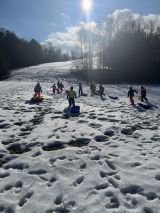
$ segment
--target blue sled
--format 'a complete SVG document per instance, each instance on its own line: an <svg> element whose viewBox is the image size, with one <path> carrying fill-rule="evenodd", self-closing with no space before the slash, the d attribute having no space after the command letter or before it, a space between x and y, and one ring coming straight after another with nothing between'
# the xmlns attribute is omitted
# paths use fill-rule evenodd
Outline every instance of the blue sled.
<svg viewBox="0 0 160 213"><path fill-rule="evenodd" d="M138 103L137 103L140 107L146 110L153 108L154 107L150 104Z"/></svg>
<svg viewBox="0 0 160 213"><path fill-rule="evenodd" d="M80 106L71 106L73 107L69 107L65 108L63 114L64 112L64 116L68 117L72 116L73 117L81 115L80 114Z"/></svg>

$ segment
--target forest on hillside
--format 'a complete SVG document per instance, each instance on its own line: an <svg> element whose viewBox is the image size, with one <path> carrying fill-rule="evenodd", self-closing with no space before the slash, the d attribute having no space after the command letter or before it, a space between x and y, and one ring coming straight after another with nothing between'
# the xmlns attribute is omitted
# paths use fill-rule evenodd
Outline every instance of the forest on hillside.
<svg viewBox="0 0 160 213"><path fill-rule="evenodd" d="M131 11L123 11L117 14L113 13L114 14L108 16L104 22L100 24L95 26L90 30L86 29L82 27L78 34L79 42L81 50L81 55L80 59L73 63L77 71L72 73L76 76L89 81L94 80L103 83L114 83L133 82L137 83L141 82L146 83L160 83L160 22L158 17L144 17L139 15L135 16Z"/></svg>
<svg viewBox="0 0 160 213"><path fill-rule="evenodd" d="M62 53L62 51L58 48L52 47L54 46L50 43L45 44L47 45L42 45L39 43L34 39L28 41L24 39L20 38L18 38L16 34L8 30L1 28L0 31L0 79L7 78L9 74L9 70L13 69L18 68L36 65L43 63L55 62L62 61L66 61L70 59L70 58L66 53Z"/></svg>
<svg viewBox="0 0 160 213"><path fill-rule="evenodd" d="M55 47L53 42L48 42L43 45L38 43L35 39L29 41L17 37L16 34L5 29L0 29L0 76L8 76L8 70L22 67L36 65L42 63L65 61L73 59L73 69L72 74L78 78L81 78L88 81L95 81L103 83L123 83L128 82L141 83L160 83L160 16L143 16L135 14L129 10L123 10L117 13L116 11L112 14L108 15L102 23L89 24L91 23L82 23L75 33L76 43L77 47L75 51L71 49L65 54L62 49Z"/></svg>

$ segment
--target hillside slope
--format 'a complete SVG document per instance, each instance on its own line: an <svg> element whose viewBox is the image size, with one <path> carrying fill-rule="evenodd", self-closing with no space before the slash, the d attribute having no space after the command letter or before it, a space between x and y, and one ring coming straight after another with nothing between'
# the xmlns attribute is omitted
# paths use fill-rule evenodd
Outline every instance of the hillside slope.
<svg viewBox="0 0 160 213"><path fill-rule="evenodd" d="M54 81L63 79L65 85L65 89L69 89L71 83L78 92L77 79L69 80L69 71L71 68L71 62L46 64L14 71L9 79L0 83L0 187L0 211L4 212L43 213L48 213L52 212L61 213L71 212L78 213L82 212L87 213L124 213L156 213L160 212L160 172L159 168L160 156L160 119L159 102L160 86L147 86L149 100L156 106L149 110L144 110L137 106L133 107L129 105L129 101L126 96L129 85L105 85L106 96L104 101L100 100L99 96L90 97L89 85L84 83L84 92L89 95L86 97L79 97L75 100L81 108L81 115L78 117L73 117L66 119L62 118L62 114L63 110L68 104L66 97L65 91L61 94L52 96L51 86ZM33 94L33 89L38 79L41 83L45 100L39 104L31 104L29 101ZM107 94L120 97L117 101L109 98ZM139 85L134 87L139 90ZM138 102L138 96L135 101Z"/></svg>

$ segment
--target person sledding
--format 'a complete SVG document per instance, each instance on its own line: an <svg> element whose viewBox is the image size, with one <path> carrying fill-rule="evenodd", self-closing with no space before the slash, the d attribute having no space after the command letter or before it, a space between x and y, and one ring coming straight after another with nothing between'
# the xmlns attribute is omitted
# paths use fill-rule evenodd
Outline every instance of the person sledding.
<svg viewBox="0 0 160 213"><path fill-rule="evenodd" d="M71 86L69 91L67 93L67 98L69 103L69 107L73 106L74 108L75 104L76 93L73 89L73 86Z"/></svg>
<svg viewBox="0 0 160 213"><path fill-rule="evenodd" d="M61 80L59 87L60 85L60 88L59 88L61 92L61 94L64 88L64 85Z"/></svg>
<svg viewBox="0 0 160 213"><path fill-rule="evenodd" d="M34 92L35 92L34 97L40 97L42 92L42 89L39 82L37 82L36 87L35 85Z"/></svg>
<svg viewBox="0 0 160 213"><path fill-rule="evenodd" d="M64 112L64 117L66 118L72 116L72 117L77 116L81 115L80 114L80 106L76 106L75 103L75 99L77 96L76 97L76 93L73 89L73 86L71 86L69 91L67 91L67 97L69 104L69 105L66 109L65 107L63 114Z"/></svg>
<svg viewBox="0 0 160 213"><path fill-rule="evenodd" d="M83 95L82 82L79 82L78 87L79 85L79 90L78 93L79 91L79 96Z"/></svg>
<svg viewBox="0 0 160 213"><path fill-rule="evenodd" d="M132 105L134 105L134 101L133 96L134 98L134 93L138 93L137 94L139 93L131 87L130 87L128 92L128 96L130 99L131 106Z"/></svg>
<svg viewBox="0 0 160 213"><path fill-rule="evenodd" d="M91 82L90 87L91 92L91 96L94 96L92 95L96 94L96 86L94 82Z"/></svg>
<svg viewBox="0 0 160 213"><path fill-rule="evenodd" d="M53 91L53 93L54 95L57 90L57 94L58 93L55 82L51 87Z"/></svg>
<svg viewBox="0 0 160 213"><path fill-rule="evenodd" d="M59 80L57 83L57 94L59 94L61 89L61 84Z"/></svg>
<svg viewBox="0 0 160 213"><path fill-rule="evenodd" d="M147 103L148 101L148 99L146 97L146 90L144 86L141 86L141 101L144 102L144 99Z"/></svg>
<svg viewBox="0 0 160 213"><path fill-rule="evenodd" d="M105 95L104 90L104 88L100 83L99 88L99 94L101 99L103 99L103 95Z"/></svg>

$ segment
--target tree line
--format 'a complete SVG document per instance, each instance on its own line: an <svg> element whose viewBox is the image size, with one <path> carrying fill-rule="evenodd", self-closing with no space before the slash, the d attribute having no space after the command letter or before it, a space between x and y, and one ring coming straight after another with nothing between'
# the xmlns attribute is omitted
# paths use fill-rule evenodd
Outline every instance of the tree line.
<svg viewBox="0 0 160 213"><path fill-rule="evenodd" d="M14 33L8 30L1 28L0 31L0 79L7 78L9 74L9 70L17 68L35 65L37 65L41 63L47 63L51 62L66 61L71 59L67 53L63 53L60 49L54 47L52 43L47 43L46 45L42 45L34 39L28 41L24 39L20 38Z"/></svg>
<svg viewBox="0 0 160 213"><path fill-rule="evenodd" d="M148 83L160 83L160 23L155 19L148 19L147 21L140 15L136 20L129 11L128 13L120 14L116 19L112 16L107 17L106 21L96 26L90 33L87 40L87 34L88 32L83 29L79 31L77 36L79 40L79 45L81 49L81 53L78 60L74 62L74 66L77 71L72 73L88 81L97 81L103 83L119 83L128 82L141 83L139 82Z"/></svg>

